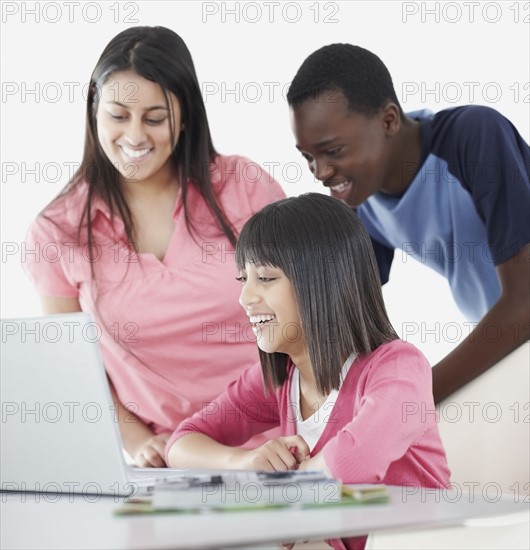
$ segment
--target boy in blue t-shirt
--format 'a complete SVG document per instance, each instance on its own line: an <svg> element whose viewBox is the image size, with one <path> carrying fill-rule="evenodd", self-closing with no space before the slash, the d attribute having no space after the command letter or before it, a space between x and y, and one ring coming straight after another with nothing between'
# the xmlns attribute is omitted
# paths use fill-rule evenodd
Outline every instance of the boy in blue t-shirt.
<svg viewBox="0 0 530 550"><path fill-rule="evenodd" d="M404 114L398 102L388 70L378 57L365 49L347 44L333 44L319 49L306 59L295 76L287 95L296 143L314 175L330 189L331 195L355 208L372 237L383 284L387 282L395 248L399 248L430 266L447 279L458 307L469 320L479 322L473 333L433 368L433 389L435 401L439 402L495 364L530 337L530 149L512 124L495 110L479 106L466 106L443 110L436 114L426 111ZM487 330L492 324L500 336L492 340Z"/></svg>

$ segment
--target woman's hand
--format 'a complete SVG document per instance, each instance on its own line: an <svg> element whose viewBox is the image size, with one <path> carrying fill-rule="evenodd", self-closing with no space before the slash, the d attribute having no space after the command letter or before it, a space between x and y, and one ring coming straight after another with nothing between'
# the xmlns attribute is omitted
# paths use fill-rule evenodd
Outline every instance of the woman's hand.
<svg viewBox="0 0 530 550"><path fill-rule="evenodd" d="M133 458L136 465L140 467L167 467L164 459L165 447L170 434L159 434L151 437L140 446L134 454Z"/></svg>
<svg viewBox="0 0 530 550"><path fill-rule="evenodd" d="M298 469L299 464L310 458L310 451L309 447L303 438L298 435L280 437L269 441L255 449L249 450L242 450L235 459L237 463L237 468L254 470L275 471L293 470Z"/></svg>

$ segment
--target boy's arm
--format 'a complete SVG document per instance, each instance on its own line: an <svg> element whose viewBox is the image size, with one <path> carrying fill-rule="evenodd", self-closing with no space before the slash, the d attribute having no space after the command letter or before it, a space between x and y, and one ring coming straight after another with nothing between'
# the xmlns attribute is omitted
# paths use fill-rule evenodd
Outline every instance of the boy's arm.
<svg viewBox="0 0 530 550"><path fill-rule="evenodd" d="M487 370L530 338L530 243L511 258L496 266L501 288L501 296L466 339L459 344L453 351L433 367L433 391L435 403L441 402L454 392Z"/></svg>
<svg viewBox="0 0 530 550"><path fill-rule="evenodd" d="M497 301L484 316L471 334L433 368L433 390L436 404L441 401L488 369L523 343L529 338L530 308L530 225L528 215L530 207L530 149L510 122L498 112L486 107L476 106L461 112L459 130L453 137L457 155L451 167L464 186L470 193L478 214L485 224L491 257L495 264L501 292Z"/></svg>

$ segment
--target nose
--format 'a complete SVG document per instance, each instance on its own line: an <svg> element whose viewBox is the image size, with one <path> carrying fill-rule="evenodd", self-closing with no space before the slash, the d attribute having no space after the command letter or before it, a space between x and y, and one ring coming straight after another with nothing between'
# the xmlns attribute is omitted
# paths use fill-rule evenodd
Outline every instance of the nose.
<svg viewBox="0 0 530 550"><path fill-rule="evenodd" d="M332 164L323 162L324 161L317 161L315 158L311 166L311 170L315 177L317 179L321 181L325 181L331 177L335 173L335 168Z"/></svg>
<svg viewBox="0 0 530 550"><path fill-rule="evenodd" d="M247 310L252 306L259 303L260 299L259 293L257 292L256 285L248 280L243 284L239 299L241 306Z"/></svg>
<svg viewBox="0 0 530 550"><path fill-rule="evenodd" d="M146 140L146 134L143 121L139 118L133 116L125 128L124 137L125 141L130 145L134 147L137 147L143 144Z"/></svg>

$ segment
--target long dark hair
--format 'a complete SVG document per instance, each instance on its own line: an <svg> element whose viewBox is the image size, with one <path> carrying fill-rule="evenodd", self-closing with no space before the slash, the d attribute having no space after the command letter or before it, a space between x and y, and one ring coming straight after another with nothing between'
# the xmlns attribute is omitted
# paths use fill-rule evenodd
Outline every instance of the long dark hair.
<svg viewBox="0 0 530 550"><path fill-rule="evenodd" d="M370 238L357 216L349 207L337 200L319 193L310 193L281 200L265 207L250 218L242 229L236 249L236 261L239 269L244 269L246 262L273 266L281 269L291 282L297 301L304 335L318 391L323 395L340 386L340 375L343 364L352 352L362 355L368 354L382 344L399 338L389 320L384 304L378 270ZM281 353L266 353L259 350L266 388L278 387L286 381L286 355Z"/></svg>
<svg viewBox="0 0 530 550"><path fill-rule="evenodd" d="M86 227L86 243L90 252L94 244L92 221L93 200L96 196L103 200L109 209L112 218L117 214L123 221L128 244L133 244L134 226L130 209L120 187L120 174L107 157L99 143L96 120L96 116L101 88L113 72L131 70L143 78L157 83L162 88L168 109L170 91L178 98L184 130L170 158L179 180L186 224L190 233L194 233L194 224L187 203L188 185L194 185L209 207L223 232L234 247L236 240L235 229L227 218L213 191L209 167L217 155L212 142L205 108L191 55L183 40L174 32L164 27L142 27L130 28L120 33L111 40L103 52L91 76L87 99L85 144L82 162L71 180L56 199L67 194L82 184L87 184L87 194L78 228L78 240ZM175 130L169 117L171 142L175 144Z"/></svg>

